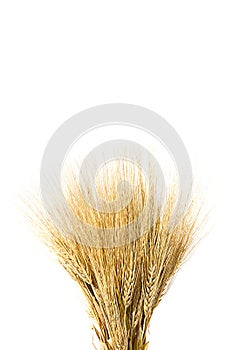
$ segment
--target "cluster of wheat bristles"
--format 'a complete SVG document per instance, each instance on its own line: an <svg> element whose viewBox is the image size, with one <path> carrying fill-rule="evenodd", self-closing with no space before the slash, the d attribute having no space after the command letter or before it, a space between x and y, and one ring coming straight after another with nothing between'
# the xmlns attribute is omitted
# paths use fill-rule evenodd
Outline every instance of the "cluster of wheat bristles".
<svg viewBox="0 0 233 350"><path fill-rule="evenodd" d="M81 288L88 302L90 314L93 320L93 326L99 340L101 350L148 350L147 332L153 311L157 307L168 288L175 274L191 251L196 242L197 233L199 230L197 210L195 203L191 203L181 218L177 218L171 225L176 193L172 190L167 194L164 207L157 202L157 212L150 215L157 215L154 224L148 231L144 232L142 225L134 224L135 238L122 245L108 246L102 244L103 237L99 239L99 246L95 244L83 244L80 239L80 235L89 237L92 232L79 232L74 223L69 225L69 233L67 227L63 222L67 222L66 211L59 210L53 214L53 220L46 214L40 206L34 211L33 218L34 222L43 239L56 255L59 261ZM72 172L66 180L67 188L67 201L73 213L78 216L91 227L99 227L104 236L107 228L112 227L118 235L118 228L133 222L142 208L145 200L144 183L141 174L137 175L138 182L134 196L127 207L117 212L106 213L95 210L89 206L86 199L84 200ZM105 179L98 183L98 192L112 201L117 195L117 190L108 178L118 181L117 174L126 173L129 180L135 177L130 169L126 170L121 163L119 170L109 176L105 175ZM124 235L128 234L126 229Z"/></svg>

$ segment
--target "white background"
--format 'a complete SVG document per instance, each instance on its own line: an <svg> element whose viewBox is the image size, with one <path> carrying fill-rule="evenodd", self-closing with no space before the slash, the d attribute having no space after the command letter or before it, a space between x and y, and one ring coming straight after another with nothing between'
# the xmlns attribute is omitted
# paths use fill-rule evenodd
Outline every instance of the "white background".
<svg viewBox="0 0 233 350"><path fill-rule="evenodd" d="M4 350L25 349L87 350L92 348L90 324L77 287L23 222L19 211L17 196L39 185L40 160L47 142L54 130L68 118L80 111L98 104L117 102L133 103L152 109L165 118L174 126L182 138L189 152L195 171L196 178L208 189L208 200L213 211L210 216L211 229L210 233L178 276L170 291L155 312L150 331L151 349L165 350L169 349L232 349L232 242L232 182L233 176L232 161L233 73L233 5L231 0L161 1L92 1L11 0L0 2L0 55L1 177L1 197L0 294L0 348Z"/></svg>

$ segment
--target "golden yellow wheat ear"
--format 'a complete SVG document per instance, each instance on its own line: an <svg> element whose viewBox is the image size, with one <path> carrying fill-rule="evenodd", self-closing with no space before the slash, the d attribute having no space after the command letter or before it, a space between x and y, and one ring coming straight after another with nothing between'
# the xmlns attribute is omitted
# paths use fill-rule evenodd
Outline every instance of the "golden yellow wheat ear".
<svg viewBox="0 0 233 350"><path fill-rule="evenodd" d="M150 203L150 211L144 219L136 220L146 203L146 193L145 180L141 171L135 174L131 167L122 163L103 173L101 180L95 184L100 196L110 202L117 198L123 202L123 192L119 195L117 185L122 175L130 182L136 183L131 199L126 206L114 212L108 209L99 211L88 204L94 200L91 185L85 197L79 187L75 172L70 170L64 181L66 198L72 215L58 205L54 204L53 210L49 213L44 210L42 203L34 201L32 219L42 238L57 256L58 260L80 286L89 304L89 312L93 320L93 324L102 350L148 350L147 332L153 311L157 307L167 290L172 279L197 242L199 234L199 205L193 201L189 204L181 217L174 218L174 209L177 196L174 185L168 192L163 203L160 194ZM148 228L146 221L153 217L152 225ZM79 220L84 224L78 225ZM77 222L74 217L79 218Z"/></svg>

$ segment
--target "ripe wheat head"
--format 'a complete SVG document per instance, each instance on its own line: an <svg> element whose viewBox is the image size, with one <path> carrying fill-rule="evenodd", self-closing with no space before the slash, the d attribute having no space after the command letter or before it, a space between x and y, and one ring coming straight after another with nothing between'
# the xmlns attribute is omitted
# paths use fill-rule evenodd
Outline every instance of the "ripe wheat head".
<svg viewBox="0 0 233 350"><path fill-rule="evenodd" d="M200 226L199 213L200 207L195 200L188 204L185 213L180 217L172 219L176 198L176 186L171 186L167 192L163 204L159 194L151 202L149 215L154 218L152 226L148 229L146 222L148 216L139 222L135 220L142 211L146 201L145 179L141 171L136 172L120 161L116 167L104 172L101 180L96 185L99 196L110 202L116 199L123 202L124 192L119 193L116 184L123 176L130 182L136 183L131 199L125 207L115 211L104 210L99 211L88 204L94 200L91 185L87 191L89 198L85 198L80 188L75 175L75 171L70 169L64 181L67 202L72 213L87 225L81 226L77 225L65 208L56 205L56 199L53 210L48 215L39 201L35 200L29 205L33 207L30 216L40 236L56 255L58 260L71 276L80 286L88 302L90 315L93 320L93 327L99 340L101 350L148 350L147 332L153 312L168 289L173 278L198 241ZM119 244L106 245L107 240L117 241L123 233L125 242ZM94 234L94 228L98 228L99 235ZM108 237L110 227L112 231L112 237ZM131 223L131 230L126 229ZM129 237L133 233L135 238ZM152 179L155 184L157 179Z"/></svg>

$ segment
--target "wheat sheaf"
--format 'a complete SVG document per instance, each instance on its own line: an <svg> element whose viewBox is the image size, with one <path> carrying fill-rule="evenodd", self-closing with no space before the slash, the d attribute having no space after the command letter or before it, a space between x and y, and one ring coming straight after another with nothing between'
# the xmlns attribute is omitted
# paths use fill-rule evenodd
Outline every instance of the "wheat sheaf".
<svg viewBox="0 0 233 350"><path fill-rule="evenodd" d="M151 209L149 215L154 217L153 225L148 229L143 219L140 223L136 220L145 205L146 197L145 179L141 171L135 172L131 166L127 166L124 162L118 162L116 167L104 172L101 179L96 184L99 196L110 202L116 199L123 202L124 190L120 194L116 185L122 177L135 184L132 197L125 208L115 211L99 211L88 204L93 201L92 186L86 192L90 198L85 197L80 189L74 170L70 168L64 181L65 187L66 199L72 214L88 225L80 228L68 213L66 209L56 205L56 199L53 210L48 215L39 201L34 201L31 219L44 242L50 247L61 264L81 288L87 300L89 308L89 314L93 320L93 327L99 340L100 350L149 350L149 344L147 334L153 312L160 302L167 290L176 273L189 255L199 239L200 229L200 222L199 218L200 206L194 200L187 204L186 210L181 217L174 218L174 209L177 193L173 184L167 192L163 204L159 195L149 204ZM124 234L124 243L106 246L107 231L111 227L112 236L118 236ZM92 228L98 228L99 236L92 234ZM127 236L132 236L132 231L135 235L133 239ZM130 231L126 228L131 225ZM155 184L157 179L152 179ZM86 181L88 188L88 177Z"/></svg>

